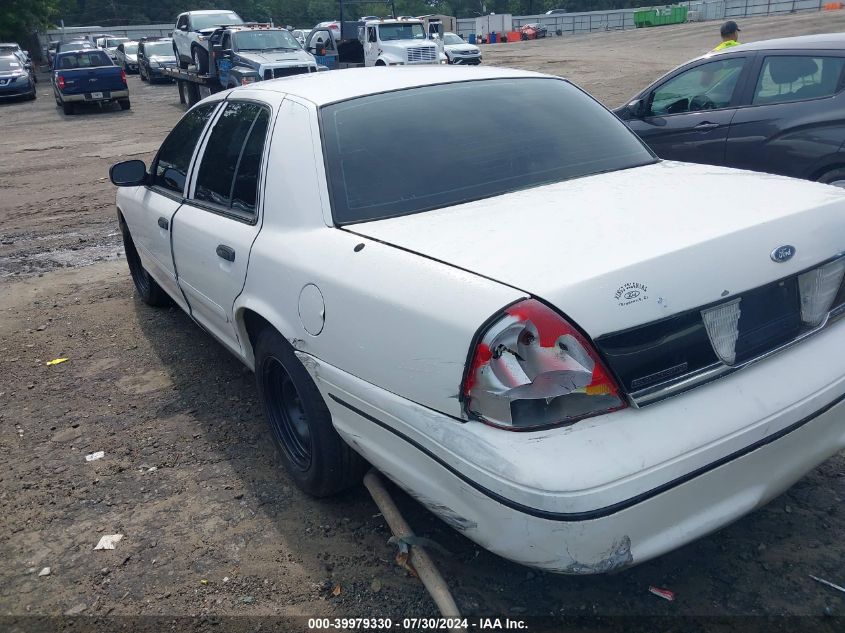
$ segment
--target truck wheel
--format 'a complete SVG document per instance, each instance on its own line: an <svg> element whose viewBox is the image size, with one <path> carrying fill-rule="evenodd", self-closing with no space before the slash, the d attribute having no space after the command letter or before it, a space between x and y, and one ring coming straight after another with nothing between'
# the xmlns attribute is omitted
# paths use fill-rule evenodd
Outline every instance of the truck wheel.
<svg viewBox="0 0 845 633"><path fill-rule="evenodd" d="M255 347L257 388L264 412L269 424L273 440L291 477L299 488L312 496L325 497L357 484L363 475L367 463L343 441L333 427L330 412L311 377L295 355L292 347L275 329L268 327L259 333Z"/></svg>
<svg viewBox="0 0 845 633"><path fill-rule="evenodd" d="M171 300L167 294L149 274L144 268L137 251L127 226L121 218L120 224L126 257L131 276L140 298L148 305L158 307L169 305Z"/></svg>
<svg viewBox="0 0 845 633"><path fill-rule="evenodd" d="M839 187L845 188L845 168L839 168L830 171L822 175L818 180L820 182L833 185Z"/></svg>
<svg viewBox="0 0 845 633"><path fill-rule="evenodd" d="M194 46L192 49L192 57L193 63L199 74L208 74L208 56L207 52L198 46Z"/></svg>
<svg viewBox="0 0 845 633"><path fill-rule="evenodd" d="M73 103L67 102L69 103L62 103L62 105L63 111L65 115L70 115L74 114L75 108Z"/></svg>
<svg viewBox="0 0 845 633"><path fill-rule="evenodd" d="M121 99L118 101L120 106L121 110L125 111L130 109L131 107L131 103L130 99L126 98L125 99Z"/></svg>
<svg viewBox="0 0 845 633"><path fill-rule="evenodd" d="M383 60L378 60L375 62L375 66L379 67L383 67L387 65L386 64Z"/></svg>

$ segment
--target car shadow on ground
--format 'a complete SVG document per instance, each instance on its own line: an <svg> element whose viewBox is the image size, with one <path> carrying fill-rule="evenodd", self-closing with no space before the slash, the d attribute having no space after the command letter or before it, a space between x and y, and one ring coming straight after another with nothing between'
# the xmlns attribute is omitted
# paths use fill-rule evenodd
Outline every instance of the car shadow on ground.
<svg viewBox="0 0 845 633"><path fill-rule="evenodd" d="M818 588L805 581L808 573L832 571L837 562L824 560L822 541L843 533L843 513L836 514L837 495L831 480L845 493L839 456L799 482L791 491L731 526L662 557L616 573L597 576L562 576L533 570L496 557L452 529L393 485L397 504L416 533L436 541L450 553L434 555L463 612L469 615L514 614L567 616L690 615L732 615L802 613L819 614L833 597L819 594ZM155 310L134 299L136 319L173 384L174 398L158 406L159 417L194 416L203 430L203 440L216 454L203 457L208 461L226 460L244 487L250 489L279 542L298 549L299 561L316 583L334 583L337 578L389 573L397 568L390 559L395 552L385 543L389 533L362 485L331 499L312 499L296 490L279 461L257 399L253 374L177 308ZM417 580L405 576L391 578L400 598L394 606L387 591L376 595L368 591L346 608L393 610L395 616L414 601L424 609L433 609ZM819 540L809 545L800 535L808 520L819 524ZM675 591L677 599L671 603L648 592L651 585ZM739 621L728 629L744 630ZM366 552L363 560L349 554Z"/></svg>

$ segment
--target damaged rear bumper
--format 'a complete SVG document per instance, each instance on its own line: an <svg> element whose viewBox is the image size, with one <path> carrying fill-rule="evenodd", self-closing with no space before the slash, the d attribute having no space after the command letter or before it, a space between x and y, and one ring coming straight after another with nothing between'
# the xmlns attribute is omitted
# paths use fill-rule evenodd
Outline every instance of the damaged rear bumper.
<svg viewBox="0 0 845 633"><path fill-rule="evenodd" d="M613 571L661 555L724 526L772 499L824 460L845 447L845 379L831 380L830 376L845 376L844 361L817 364L818 373L805 372L799 385L782 384L768 412L758 402L778 386L773 376L784 371L784 363L766 362L658 405L609 415L566 428L532 433L509 433L474 422L462 422L403 399L304 354L299 354L321 391L331 411L334 425L345 440L382 472L454 528L492 552L519 563L561 573L588 574ZM756 410L760 416L748 419L745 427L706 445L695 445L694 429L720 426L718 421L733 414L746 417ZM631 455L634 464L662 436L661 447L671 446L675 456L621 476L616 449ZM827 357L832 340L825 336L792 349L782 355ZM602 418L613 418L616 442L601 441ZM664 426L674 424L675 435L669 434ZM585 464L593 464L585 475Z"/></svg>

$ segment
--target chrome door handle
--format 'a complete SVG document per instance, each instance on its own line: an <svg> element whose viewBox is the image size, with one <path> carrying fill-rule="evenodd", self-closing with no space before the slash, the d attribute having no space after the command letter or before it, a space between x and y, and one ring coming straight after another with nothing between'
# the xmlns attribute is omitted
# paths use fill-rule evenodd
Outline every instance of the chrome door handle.
<svg viewBox="0 0 845 633"><path fill-rule="evenodd" d="M235 251L230 247L222 244L217 246L216 250L216 254L223 259L231 262L235 262Z"/></svg>

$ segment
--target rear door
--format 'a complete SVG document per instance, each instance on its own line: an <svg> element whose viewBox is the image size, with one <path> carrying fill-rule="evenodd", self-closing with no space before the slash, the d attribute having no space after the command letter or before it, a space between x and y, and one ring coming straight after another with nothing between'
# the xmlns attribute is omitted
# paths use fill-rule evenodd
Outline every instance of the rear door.
<svg viewBox="0 0 845 633"><path fill-rule="evenodd" d="M126 203L130 208L124 209L124 215L134 242L145 268L168 293L179 300L182 296L177 284L175 267L171 250L171 232L174 216L181 206L186 192L187 178L195 151L202 139L209 121L221 102L216 102L199 106L188 112L166 138L151 166L148 186L137 188ZM184 301L179 301L185 308Z"/></svg>
<svg viewBox="0 0 845 633"><path fill-rule="evenodd" d="M240 345L234 323L233 306L244 285L250 250L259 230L263 166L271 115L271 107L254 101L228 100L212 127L193 172L188 198L175 217L172 236L172 244L179 285L189 303L192 316L233 351L240 352Z"/></svg>
<svg viewBox="0 0 845 633"><path fill-rule="evenodd" d="M661 158L708 164L724 164L726 142L730 124L737 110L743 82L749 71L752 54L746 55L719 55L718 59L702 60L675 73L646 95L647 115L641 119L628 120L628 124Z"/></svg>
<svg viewBox="0 0 845 633"><path fill-rule="evenodd" d="M754 72L747 88L747 107L739 109L731 124L726 150L726 163L731 166L803 178L817 178L825 170L843 162L840 149L845 141L845 55L839 51L775 51L762 53L754 66Z"/></svg>

